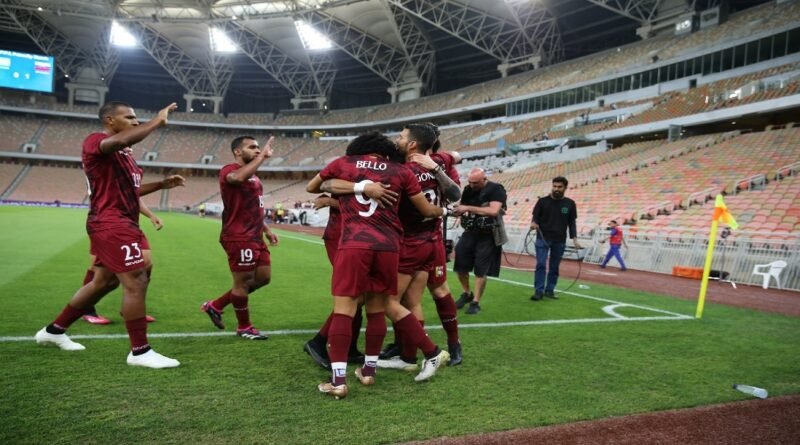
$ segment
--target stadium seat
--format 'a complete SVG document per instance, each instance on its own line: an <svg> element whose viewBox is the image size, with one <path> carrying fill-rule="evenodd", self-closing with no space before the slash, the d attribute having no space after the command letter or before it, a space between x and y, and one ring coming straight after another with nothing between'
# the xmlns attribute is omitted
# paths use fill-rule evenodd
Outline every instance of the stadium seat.
<svg viewBox="0 0 800 445"><path fill-rule="evenodd" d="M770 280L774 276L778 289L782 289L779 277L783 269L787 267L787 262L782 260L778 260L767 264L761 265L755 265L752 274L763 276L762 289L768 289Z"/></svg>

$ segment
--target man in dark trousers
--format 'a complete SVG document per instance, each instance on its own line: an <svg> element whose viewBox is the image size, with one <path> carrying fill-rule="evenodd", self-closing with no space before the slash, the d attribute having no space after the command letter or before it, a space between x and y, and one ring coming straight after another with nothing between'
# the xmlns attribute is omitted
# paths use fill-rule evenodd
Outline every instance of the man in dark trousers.
<svg viewBox="0 0 800 445"><path fill-rule="evenodd" d="M551 194L539 199L534 207L532 221L530 229L537 232L537 237L535 245L537 264L535 271L535 292L531 299L537 301L545 297L557 299L554 292L559 275L559 267L566 245L566 235L567 229L576 249L581 249L577 236L576 224L577 214L575 202L564 196L568 183L566 178L560 176L553 179ZM549 253L549 272L546 266Z"/></svg>

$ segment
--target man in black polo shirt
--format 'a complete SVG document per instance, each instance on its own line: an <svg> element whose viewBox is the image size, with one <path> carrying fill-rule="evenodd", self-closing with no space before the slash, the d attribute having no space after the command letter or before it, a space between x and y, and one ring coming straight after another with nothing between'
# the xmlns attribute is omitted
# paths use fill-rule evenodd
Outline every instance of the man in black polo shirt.
<svg viewBox="0 0 800 445"><path fill-rule="evenodd" d="M503 215L506 209L506 192L502 185L487 180L484 170L474 167L467 176L469 184L463 191L460 203L454 210L454 214L461 217L461 222L465 230L455 248L454 270L457 274L464 291L455 304L459 310L469 303L466 314L477 314L481 308L479 303L485 289L487 276L499 277L502 246L507 240L503 224ZM469 271L475 272L475 287L474 294L470 291L469 278Z"/></svg>
<svg viewBox="0 0 800 445"><path fill-rule="evenodd" d="M531 299L535 301L541 300L544 296L557 300L554 291L559 275L559 267L566 245L566 233L569 229L569 235L576 249L581 249L577 236L576 224L577 214L575 202L564 196L568 183L566 178L560 176L552 179L552 190L550 195L540 198L534 207L532 221L530 229L537 232L537 238L535 244L537 263L534 282L535 292ZM545 268L549 252L549 271Z"/></svg>

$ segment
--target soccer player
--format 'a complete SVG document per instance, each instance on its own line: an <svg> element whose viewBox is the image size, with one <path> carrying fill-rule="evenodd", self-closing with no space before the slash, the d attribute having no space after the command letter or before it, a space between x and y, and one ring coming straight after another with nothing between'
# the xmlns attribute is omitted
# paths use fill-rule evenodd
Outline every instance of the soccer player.
<svg viewBox="0 0 800 445"><path fill-rule="evenodd" d="M430 272L437 274L436 283L441 285L439 281L444 274L444 262L442 234L441 219L426 218L418 212L406 198L401 201L399 214L403 224L404 236L400 259L397 298L402 298L402 304L412 312L423 326L424 316L421 305L421 297L428 282ZM452 165L452 159L447 155L438 157L442 163L438 163L425 154L437 141L437 136L433 127L426 124L413 123L406 126L396 139L398 150L406 156L408 168L412 170L426 198L434 205L441 206L443 200L457 201L460 197L459 187L446 173L446 164ZM393 356L386 357L378 362L379 367L401 369L410 371L416 369L416 348L408 343L400 340L401 348L400 353ZM460 361L460 344L458 340L455 304L450 296L452 306L451 311L439 311L446 330L455 334L455 341L449 341L448 347L450 354L456 353ZM446 307L446 303L432 293L438 309ZM385 350L384 355L393 354Z"/></svg>
<svg viewBox="0 0 800 445"><path fill-rule="evenodd" d="M262 149L255 138L250 136L240 136L231 141L231 148L235 161L223 167L218 175L223 203L222 224L220 243L227 254L229 266L233 280L233 287L215 300L202 303L201 310L207 313L213 324L219 329L225 328L222 316L223 311L228 304L233 305L238 324L236 334L243 339L254 340L266 340L268 336L256 329L250 321L248 304L249 294L270 283L271 277L270 253L264 240L265 236L273 247L280 241L264 222L265 213L263 201L263 189L260 179L255 174L260 165L273 154L272 145L274 137L270 138Z"/></svg>
<svg viewBox="0 0 800 445"><path fill-rule="evenodd" d="M364 298L367 317L365 356L364 366L355 370L357 378L364 385L374 384L378 356L386 332L385 313L400 330L407 330L409 341L422 349L426 357L422 371L416 380L428 380L449 358L449 354L435 346L427 337L413 314L396 302L388 300L388 295L397 294L397 273L402 226L397 215L398 203L387 208L362 194L367 183L381 183L398 192L406 194L418 210L427 217L440 217L443 210L427 202L416 179L409 169L389 158L398 156L395 144L380 133L372 132L357 137L348 145L346 156L334 161L323 169L307 186L307 191L314 194L324 191L338 194L342 219L342 233L334 265L332 284L334 312L328 333L328 353L331 362L332 380L318 385L319 391L340 398L348 394L346 382L347 351L351 338L352 319L360 299ZM325 180L338 179L357 184L337 188L335 181Z"/></svg>
<svg viewBox="0 0 800 445"><path fill-rule="evenodd" d="M85 315L81 318L91 324L102 325L107 325L111 323L111 320L98 314L95 306L93 305L83 310ZM148 218L157 230L163 229L163 222L146 206L142 199L139 200L140 208L140 213ZM94 264L96 260L96 256L90 253L90 265L85 275L82 285L84 286L93 280L95 275ZM152 262L151 249L143 249L143 256L148 264L147 271L148 280L151 280ZM101 286L106 289L104 295L114 290L119 286L119 282L115 276L111 276L111 283L105 283ZM149 315L145 315L145 318L148 323L154 322L155 318Z"/></svg>
<svg viewBox="0 0 800 445"><path fill-rule="evenodd" d="M35 339L39 344L53 344L64 350L76 351L86 349L83 345L72 341L65 333L66 329L84 314L84 309L97 303L107 293L94 283L108 283L114 274L124 288L122 310L131 345L127 361L129 365L153 368L167 368L180 366L178 361L154 352L147 339L147 323L145 319L145 303L148 280L146 271L149 264L142 251L150 248L139 226L139 198L150 193L183 185L185 181L183 177L174 175L157 182L142 184L142 169L136 164L130 147L144 139L158 128L167 124L169 113L178 107L173 103L159 111L156 117L148 122L140 125L132 106L121 102L110 102L101 107L99 116L105 131L90 134L83 142L82 161L91 191L90 209L87 220L87 230L91 243L91 251L96 256L94 280L77 291L70 301L55 320L36 334Z"/></svg>
<svg viewBox="0 0 800 445"><path fill-rule="evenodd" d="M341 220L338 201L337 197L323 194L314 199L314 209L329 207L329 218L323 236L324 243L330 263L334 264L341 233ZM326 369L330 369L330 363L326 349L328 330L333 317L332 313L315 336L304 344L304 350L317 364ZM362 307L358 307L353 320L352 337L348 355L348 363L357 364L363 363L364 355L357 348L357 343L363 321Z"/></svg>

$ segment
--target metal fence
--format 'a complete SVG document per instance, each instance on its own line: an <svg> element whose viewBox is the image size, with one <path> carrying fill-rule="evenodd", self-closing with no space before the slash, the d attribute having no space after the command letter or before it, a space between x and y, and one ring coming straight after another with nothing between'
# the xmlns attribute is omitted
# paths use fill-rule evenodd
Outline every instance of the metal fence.
<svg viewBox="0 0 800 445"><path fill-rule="evenodd" d="M777 260L784 260L789 265L780 273L781 288L800 291L800 234L795 233L779 240L773 233L739 232L734 231L725 239L718 237L714 252L711 269L729 273L728 279L736 283L760 285L763 277L753 274L754 266L770 263ZM622 256L628 268L659 273L671 274L675 266L703 268L708 245L708 233L704 234L698 232L693 235L684 235L677 237L664 235L652 236L643 236L625 233L628 249L622 249ZM581 254L587 263L599 264L603 260L608 248L608 243L600 244L599 241L607 236L607 232L597 230L591 237L582 237L578 240L584 248ZM528 232L528 227L506 227L509 240L504 247L505 251L532 255L535 254L530 238L526 239ZM450 226L448 230L448 239L458 240L464 229ZM567 252L564 256L568 259L575 259L577 252ZM769 287L774 288L777 284L772 280ZM530 245L526 247L526 240Z"/></svg>

